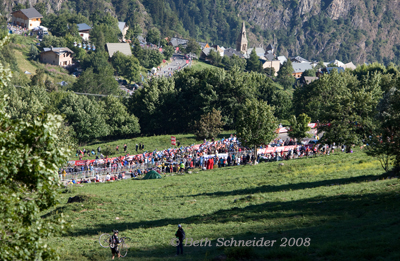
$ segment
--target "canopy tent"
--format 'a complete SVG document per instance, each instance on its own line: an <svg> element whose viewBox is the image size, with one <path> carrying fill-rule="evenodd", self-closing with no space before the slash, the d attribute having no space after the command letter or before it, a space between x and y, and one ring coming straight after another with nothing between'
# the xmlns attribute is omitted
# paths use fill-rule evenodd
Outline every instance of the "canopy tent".
<svg viewBox="0 0 400 261"><path fill-rule="evenodd" d="M160 179L163 177L160 174L153 170L151 170L151 171L147 173L143 179Z"/></svg>

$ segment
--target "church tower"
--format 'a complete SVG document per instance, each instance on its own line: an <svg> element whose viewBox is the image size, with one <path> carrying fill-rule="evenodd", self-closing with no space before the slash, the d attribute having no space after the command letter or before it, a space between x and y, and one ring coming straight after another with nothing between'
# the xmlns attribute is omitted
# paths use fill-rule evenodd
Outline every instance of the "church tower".
<svg viewBox="0 0 400 261"><path fill-rule="evenodd" d="M236 50L239 52L246 53L247 51L247 46L248 42L247 39L245 26L245 22L243 21L242 29L241 32L238 37L236 43Z"/></svg>

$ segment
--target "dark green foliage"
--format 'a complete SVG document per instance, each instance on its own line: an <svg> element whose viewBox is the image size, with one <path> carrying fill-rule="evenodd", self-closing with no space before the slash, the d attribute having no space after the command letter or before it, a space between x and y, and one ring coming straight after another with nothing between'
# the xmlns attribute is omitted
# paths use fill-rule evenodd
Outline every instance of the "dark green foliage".
<svg viewBox="0 0 400 261"><path fill-rule="evenodd" d="M281 95L276 91L272 81L263 74L253 73L243 73L237 68L230 71L226 71L218 69L198 71L191 69L186 69L169 79L152 79L152 81L144 85L143 89L135 92L134 96L129 101L129 109L131 113L138 116L144 134L159 134L183 132L189 132L194 130L195 122L200 120L202 115L209 113L214 109L221 111L222 120L225 124L225 129L230 129L234 128L237 114L246 100L251 99L260 98L275 106L279 113L279 117L288 113L291 103L290 96Z"/></svg>
<svg viewBox="0 0 400 261"><path fill-rule="evenodd" d="M127 80L131 82L135 81L139 81L140 65L140 64L137 58L131 55L132 56L127 56L119 52L118 52L113 55L112 59L112 63L115 70L118 74L124 76Z"/></svg>
<svg viewBox="0 0 400 261"><path fill-rule="evenodd" d="M53 47L66 47L67 42L66 41L63 37L58 37L49 35L45 35L47 36L44 36L42 41L41 42L40 47L44 48L44 47L48 48L52 46Z"/></svg>
<svg viewBox="0 0 400 261"><path fill-rule="evenodd" d="M140 133L140 128L138 120L134 115L130 115L127 111L127 108L121 102L118 98L112 96L108 96L102 100L100 104L103 108L104 112L104 116L107 124L109 126L110 136L119 138L132 136Z"/></svg>
<svg viewBox="0 0 400 261"><path fill-rule="evenodd" d="M153 28L149 30L147 36L147 40L148 42L153 44L158 45L161 37L160 31L156 28Z"/></svg>
<svg viewBox="0 0 400 261"><path fill-rule="evenodd" d="M306 115L305 113L301 114L297 117L293 115L290 119L289 121L290 125L290 130L288 134L290 138L295 139L300 142L303 138L309 137L308 130L309 132L311 128L307 125L311 122L311 118Z"/></svg>
<svg viewBox="0 0 400 261"><path fill-rule="evenodd" d="M292 88L293 84L295 83L295 79L293 75L292 77L293 70L292 63L289 59L287 62L284 62L280 70L279 70L277 78L279 83L286 89L288 89Z"/></svg>
<svg viewBox="0 0 400 261"><path fill-rule="evenodd" d="M76 133L76 137L80 143L85 143L97 138L101 138L110 134L110 129L106 122L106 119L103 115L104 109L95 101L91 100L85 96L81 95L76 95L71 93L71 94L65 97L60 104L59 110L61 114L65 116L65 119L68 125L72 126Z"/></svg>
<svg viewBox="0 0 400 261"><path fill-rule="evenodd" d="M201 47L195 39L191 38L191 40L190 38L187 44L186 51L188 53L193 53L197 55L198 56L200 55L201 51Z"/></svg>
<svg viewBox="0 0 400 261"><path fill-rule="evenodd" d="M246 67L247 71L262 72L262 65L256 52L254 47L253 49L248 60L247 61L247 65Z"/></svg>

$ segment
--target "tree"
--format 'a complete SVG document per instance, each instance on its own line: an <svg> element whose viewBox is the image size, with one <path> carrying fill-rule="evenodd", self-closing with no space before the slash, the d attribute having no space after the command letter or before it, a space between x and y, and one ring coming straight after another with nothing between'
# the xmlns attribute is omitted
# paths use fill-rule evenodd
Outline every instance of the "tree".
<svg viewBox="0 0 400 261"><path fill-rule="evenodd" d="M249 59L247 59L247 65L246 69L249 71L260 72L262 72L262 65L257 54L255 50L255 48L254 47L250 55Z"/></svg>
<svg viewBox="0 0 400 261"><path fill-rule="evenodd" d="M118 83L114 78L113 73L113 68L105 67L102 73L94 73L94 69L90 67L83 72L76 82L72 85L72 90L76 92L88 93L99 94L103 94L108 95L112 94L117 95L120 91Z"/></svg>
<svg viewBox="0 0 400 261"><path fill-rule="evenodd" d="M39 54L39 52L35 45L31 44L29 54L30 59L32 60L36 60Z"/></svg>
<svg viewBox="0 0 400 261"><path fill-rule="evenodd" d="M190 38L187 44L186 48L186 52L189 53L193 53L197 55L198 56L200 55L201 51L201 47L195 39L191 38Z"/></svg>
<svg viewBox="0 0 400 261"><path fill-rule="evenodd" d="M217 66L222 62L222 58L219 52L214 50L215 49L211 49L209 54L208 57L213 65L216 66Z"/></svg>
<svg viewBox="0 0 400 261"><path fill-rule="evenodd" d="M290 138L295 139L299 142L302 138L309 137L308 130L309 132L311 128L307 125L311 122L311 118L306 115L305 113L301 114L297 117L293 115L290 119L289 121L290 125L290 130L288 134Z"/></svg>
<svg viewBox="0 0 400 261"><path fill-rule="evenodd" d="M0 177L2 181L0 185L0 217L2 221L0 227L2 238L0 260L50 260L57 259L58 253L47 244L47 237L63 231L63 225L64 221L62 215L52 220L41 218L41 212L57 204L57 190L59 186L57 171L67 160L70 151L60 140L56 134L62 123L62 117L46 114L29 121L19 120L11 120L5 112L5 103L3 99L0 103L0 132L0 146L5 153L0 153Z"/></svg>
<svg viewBox="0 0 400 261"><path fill-rule="evenodd" d="M46 4L43 2L39 2L41 3L36 3L38 4L34 5L34 7L40 14L45 15L46 15L47 11L46 13L47 9Z"/></svg>
<svg viewBox="0 0 400 261"><path fill-rule="evenodd" d="M26 6L20 3L16 4L12 9L13 12L16 11L23 9L27 8L26 7Z"/></svg>
<svg viewBox="0 0 400 261"><path fill-rule="evenodd" d="M109 136L121 138L124 138L140 133L140 128L138 118L133 115L131 115L127 112L127 108L114 96L108 96L100 102L104 112L105 119L109 127L110 132Z"/></svg>
<svg viewBox="0 0 400 261"><path fill-rule="evenodd" d="M153 44L158 45L159 42L161 37L160 31L157 28L153 28L149 30L147 36L147 41Z"/></svg>
<svg viewBox="0 0 400 261"><path fill-rule="evenodd" d="M41 40L41 47L52 47L50 46L57 47L65 47L66 45L66 41L64 38L50 35L45 35L43 38L42 42Z"/></svg>
<svg viewBox="0 0 400 261"><path fill-rule="evenodd" d="M291 89L296 80L295 77L292 76L293 70L292 63L289 59L288 61L284 62L281 68L278 72L278 77L277 75L278 82L286 89Z"/></svg>
<svg viewBox="0 0 400 261"><path fill-rule="evenodd" d="M85 96L81 95L81 96L71 93L63 99L60 105L59 109L63 116L65 114L65 119L67 124L73 127L74 131L75 131L77 140L81 143L86 143L91 141L97 138L105 137L110 133L109 126L107 125L105 117L103 115L103 110L101 106L95 101L90 99Z"/></svg>
<svg viewBox="0 0 400 261"><path fill-rule="evenodd" d="M214 108L213 108L212 112L202 115L200 121L196 122L195 121L194 129L195 127L194 133L196 137L198 140L215 138L221 133L223 124L222 120L221 111L219 111Z"/></svg>
<svg viewBox="0 0 400 261"><path fill-rule="evenodd" d="M253 146L255 155L255 160L257 153L257 147L262 144L268 144L276 135L275 131L278 125L277 120L273 114L273 108L267 104L267 102L255 100L256 99L250 100L248 99L241 110L239 110L236 126L236 131L238 137L244 145L249 147Z"/></svg>
<svg viewBox="0 0 400 261"><path fill-rule="evenodd" d="M313 69L309 69L304 71L302 74L302 76L308 76L315 77L316 75L316 71L313 67Z"/></svg>
<svg viewBox="0 0 400 261"><path fill-rule="evenodd" d="M165 45L164 47L163 45L163 52L164 58L165 60L169 60L172 56L174 53L174 49L173 47L169 45Z"/></svg>
<svg viewBox="0 0 400 261"><path fill-rule="evenodd" d="M398 89L392 88L384 95L382 100L378 103L377 109L378 113L376 117L375 128L371 131L371 135L365 137L365 141L367 144L367 154L376 157L380 162L382 167L385 171L389 171L393 162L397 172L398 172L400 167L400 93Z"/></svg>
<svg viewBox="0 0 400 261"><path fill-rule="evenodd" d="M48 245L47 240L49 236L63 231L64 222L62 215L50 220L41 217L41 213L57 204L57 190L60 184L56 173L59 167L66 162L69 152L67 144L62 141L57 134L62 122L62 118L56 115L44 114L26 119L15 119L5 111L10 109L9 97L3 96L5 91L15 90L14 86L8 89L11 72L0 63L0 92L2 96L0 100L0 145L1 149L0 156L0 217L2 221L0 225L1 243L0 260L51 260L58 259L57 252ZM4 44L8 38L3 38L0 45Z"/></svg>
<svg viewBox="0 0 400 261"><path fill-rule="evenodd" d="M157 67L162 63L163 59L163 55L157 50L152 50L148 49L147 52L148 52L149 62L149 68Z"/></svg>

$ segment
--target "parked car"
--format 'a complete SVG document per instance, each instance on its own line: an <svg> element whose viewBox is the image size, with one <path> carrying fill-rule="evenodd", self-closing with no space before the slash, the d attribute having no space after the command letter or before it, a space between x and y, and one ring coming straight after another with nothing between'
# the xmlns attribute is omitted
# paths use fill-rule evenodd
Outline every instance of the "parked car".
<svg viewBox="0 0 400 261"><path fill-rule="evenodd" d="M308 143L309 144L313 145L317 143L319 141L317 140L309 140Z"/></svg>

